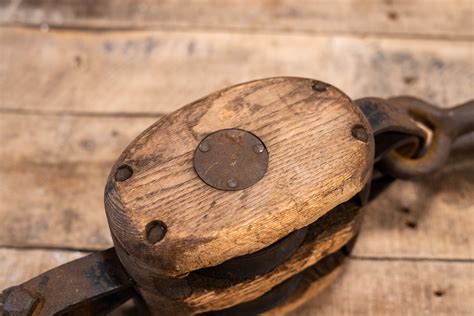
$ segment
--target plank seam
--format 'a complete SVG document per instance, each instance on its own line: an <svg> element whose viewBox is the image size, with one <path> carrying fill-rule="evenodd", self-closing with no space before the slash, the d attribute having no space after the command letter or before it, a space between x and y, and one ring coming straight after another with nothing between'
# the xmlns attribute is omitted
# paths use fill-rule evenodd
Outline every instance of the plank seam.
<svg viewBox="0 0 474 316"><path fill-rule="evenodd" d="M82 24L65 26L44 23L40 24L27 23L23 22L0 22L0 28L15 28L36 29L40 32L57 31L77 31L93 33L118 32L136 32L157 31L168 32L211 33L263 35L289 35L324 36L343 36L359 38L394 39L417 40L447 41L452 42L470 42L474 39L473 35L424 34L422 33L416 33L404 34L406 33L374 32L324 31L301 30L293 31L285 29L277 30L273 30L263 29L259 30L235 27L196 26L192 27L177 25L162 25L154 27L97 27L82 25ZM45 24L47 26L45 31L44 29Z"/></svg>

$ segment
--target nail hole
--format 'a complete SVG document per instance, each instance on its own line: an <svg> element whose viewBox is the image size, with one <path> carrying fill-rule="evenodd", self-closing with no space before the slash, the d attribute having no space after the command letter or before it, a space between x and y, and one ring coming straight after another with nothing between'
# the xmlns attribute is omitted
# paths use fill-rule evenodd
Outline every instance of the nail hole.
<svg viewBox="0 0 474 316"><path fill-rule="evenodd" d="M415 83L417 81L417 77L411 76L406 76L402 78L404 79L403 80L405 84L409 85Z"/></svg>
<svg viewBox="0 0 474 316"><path fill-rule="evenodd" d="M167 231L167 227L164 222L156 220L149 223L146 227L146 238L150 244L155 244L163 239Z"/></svg>
<svg viewBox="0 0 474 316"><path fill-rule="evenodd" d="M389 19L394 21L398 19L398 13L394 11L391 11L387 13L387 16Z"/></svg>
<svg viewBox="0 0 474 316"><path fill-rule="evenodd" d="M400 208L400 212L401 212L405 214L410 214L411 212L411 210L407 207L402 207Z"/></svg>
<svg viewBox="0 0 474 316"><path fill-rule="evenodd" d="M313 84L312 89L318 92L323 92L327 90L328 85L322 82L317 82Z"/></svg>
<svg viewBox="0 0 474 316"><path fill-rule="evenodd" d="M82 63L82 58L80 56L76 55L74 58L75 63L77 67L80 67Z"/></svg>
<svg viewBox="0 0 474 316"><path fill-rule="evenodd" d="M416 229L417 227L417 222L415 221L407 221L406 224L406 226L412 229Z"/></svg>
<svg viewBox="0 0 474 316"><path fill-rule="evenodd" d="M121 165L117 170L115 176L115 180L118 181L124 181L128 179L132 176L133 172L133 170L130 166L126 165Z"/></svg>
<svg viewBox="0 0 474 316"><path fill-rule="evenodd" d="M434 290L434 295L438 297L440 297L444 296L445 292L446 291L440 290L436 290L435 292Z"/></svg>
<svg viewBox="0 0 474 316"><path fill-rule="evenodd" d="M362 125L358 124L357 124L352 127L351 133L353 137L363 142L367 142L369 138L369 136L366 130Z"/></svg>

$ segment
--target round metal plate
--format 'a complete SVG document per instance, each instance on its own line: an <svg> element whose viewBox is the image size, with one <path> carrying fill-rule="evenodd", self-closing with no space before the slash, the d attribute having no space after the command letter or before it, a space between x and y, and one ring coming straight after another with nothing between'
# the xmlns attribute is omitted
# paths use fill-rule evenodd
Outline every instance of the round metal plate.
<svg viewBox="0 0 474 316"><path fill-rule="evenodd" d="M240 190L251 186L258 182L264 175L267 169L269 156L266 148L263 142L252 133L238 129L223 129L215 132L205 137L197 147L194 154L194 166L195 170L201 179L207 184L217 189L231 191Z"/></svg>

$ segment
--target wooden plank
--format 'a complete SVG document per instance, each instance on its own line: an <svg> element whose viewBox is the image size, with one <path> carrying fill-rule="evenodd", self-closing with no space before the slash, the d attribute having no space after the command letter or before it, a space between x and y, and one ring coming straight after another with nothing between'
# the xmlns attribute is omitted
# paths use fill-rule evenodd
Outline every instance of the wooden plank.
<svg viewBox="0 0 474 316"><path fill-rule="evenodd" d="M447 166L440 171L420 181L398 181L382 196L376 200L367 208L359 239L353 252L355 256L383 257L434 258L438 257L456 259L474 259L474 166L473 153L474 147L470 146L466 152L456 152Z"/></svg>
<svg viewBox="0 0 474 316"><path fill-rule="evenodd" d="M159 1L143 0L138 2L131 0L117 2L109 0L83 1L59 0L61 1L4 1L0 7L0 22L5 25L17 23L29 25L38 25L42 24L57 27L91 28L96 29L141 29L145 28L172 29L199 29L251 31L316 32L413 36L448 37L452 38L472 37L474 33L472 17L474 13L472 2L468 0L445 1L441 0L425 1L421 0L383 1L342 0L300 1L283 0L275 1L230 0L226 1L189 1L177 0Z"/></svg>
<svg viewBox="0 0 474 316"><path fill-rule="evenodd" d="M76 249L102 249L112 244L103 205L103 193L110 163L101 164L95 163L63 163L61 164L24 164L3 166L0 170L0 174L3 179L0 183L0 220L2 227L0 231L0 246L7 246L28 247L32 246L45 247L68 247Z"/></svg>
<svg viewBox="0 0 474 316"><path fill-rule="evenodd" d="M88 253L76 251L49 250L35 249L12 249L0 248L0 293L3 289L20 284L50 269L67 262L81 257L86 255Z"/></svg>
<svg viewBox="0 0 474 316"><path fill-rule="evenodd" d="M101 249L112 245L103 205L103 193L107 177L114 161L125 147L142 131L159 118L153 117L106 117L48 116L4 114L0 118L0 138L3 145L0 149L0 156L3 162L0 168L0 175L3 180L0 184L0 220L3 228L0 232L0 245L15 246L48 246L94 249Z"/></svg>
<svg viewBox="0 0 474 316"><path fill-rule="evenodd" d="M474 271L472 262L393 261L365 260L350 260L345 271L335 282L313 299L295 311L291 315L405 315L471 315L474 308L474 302L471 297L474 292ZM34 276L58 265L85 255L85 253L54 250L19 250L2 248L0 252L0 289L19 284Z"/></svg>
<svg viewBox="0 0 474 316"><path fill-rule="evenodd" d="M127 116L123 117L105 116L40 115L27 115L11 113L2 113L0 117L0 158L4 164L17 164L23 162L37 164L97 163L107 163L111 166L128 144L144 130L160 118L159 114L149 117L139 117Z"/></svg>
<svg viewBox="0 0 474 316"><path fill-rule="evenodd" d="M443 41L364 38L341 36L226 33L141 31L137 32L103 32L53 31L42 33L36 30L17 28L1 28L0 33L1 58L0 69L0 90L2 94L0 105L2 111L15 111L111 113L168 112L226 86L263 77L289 75L313 78L326 81L340 88L353 98L372 95L381 97L400 94L412 94L444 106L462 102L471 97L474 75L474 47L471 42L449 42Z"/></svg>
<svg viewBox="0 0 474 316"><path fill-rule="evenodd" d="M344 274L338 280L319 295L291 314L296 316L325 315L471 315L474 308L474 301L472 297L474 290L474 274L473 263L443 262L435 262L379 261L351 260Z"/></svg>
<svg viewBox="0 0 474 316"><path fill-rule="evenodd" d="M15 246L49 246L94 249L103 249L111 244L103 206L103 194L106 178L113 162L127 144L154 121L153 117L138 118L122 117L85 117L79 116L2 114L0 118L0 157L2 161L0 168L0 200L0 221L2 225L0 232L0 245ZM474 189L473 163L469 156L460 156L441 172L420 182L399 182L368 209L359 240L353 252L358 256L396 257L473 258L473 221L474 203L472 193Z"/></svg>

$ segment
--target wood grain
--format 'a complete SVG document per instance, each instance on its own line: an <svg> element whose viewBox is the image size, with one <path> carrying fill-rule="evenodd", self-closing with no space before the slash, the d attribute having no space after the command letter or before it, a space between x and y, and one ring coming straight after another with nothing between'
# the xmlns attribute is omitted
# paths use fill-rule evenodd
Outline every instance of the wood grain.
<svg viewBox="0 0 474 316"><path fill-rule="evenodd" d="M1 111L67 112L110 113L167 113L212 92L230 85L260 78L288 75L319 79L339 87L353 99L369 96L383 97L402 94L409 94L424 98L441 106L448 106L463 102L472 97L471 91L474 84L474 46L468 41L415 40L364 38L299 34L257 34L214 32L171 32L153 31L125 32L41 31L32 29L0 27L1 62L0 71Z"/></svg>
<svg viewBox="0 0 474 316"><path fill-rule="evenodd" d="M198 269L219 264L231 258L254 252L313 222L336 206L350 199L363 188L369 176L373 154L373 137L364 142L353 138L350 132L353 126L360 125L368 129L368 123L347 97L334 87L329 87L321 93L311 88L316 82L308 79L280 77L241 84L215 93L166 116L142 134L129 146L116 163L108 181L105 197L107 215L112 232L128 253L149 270L163 276L177 276ZM195 173L192 162L193 154L200 141L211 132L228 128L237 128L249 131L259 137L268 149L270 157L266 174L258 183L244 190L236 191L221 191L208 186ZM155 219L164 222L167 228L166 237L158 243L152 244L145 238L145 227ZM126 181L115 181L115 169L124 164L133 168L133 176Z"/></svg>
<svg viewBox="0 0 474 316"><path fill-rule="evenodd" d="M15 114L1 114L0 119L0 157L3 162L0 166L0 196L9 203L0 203L0 217L3 224L0 233L0 244L12 247L52 246L82 249L103 249L111 245L110 234L105 221L103 203L103 190L108 172L120 152L141 131L154 122L156 118L59 116L55 115L43 116ZM474 191L473 174L474 167L470 155L458 155L438 174L418 182L399 182L370 207L367 212L360 237L354 252L358 256L450 258L474 258L473 251L474 243L472 225L460 225L460 223L472 223L474 202L470 193ZM85 238L72 238L64 223L68 216L62 211L75 204L74 213L78 218L72 222ZM61 185L62 181L67 181L67 186ZM23 191L36 193L24 195ZM47 221L58 225L46 225ZM68 174L77 174L71 179ZM416 223L416 228L411 228L412 223Z"/></svg>
<svg viewBox="0 0 474 316"><path fill-rule="evenodd" d="M88 253L76 251L49 250L41 249L16 249L0 248L0 293L3 289L20 284L38 275L66 262L71 261L86 255Z"/></svg>
<svg viewBox="0 0 474 316"><path fill-rule="evenodd" d="M181 303L182 307L176 310L184 310L194 313L200 313L208 311L225 309L240 303L247 302L256 299L270 290L277 285L298 273L302 272L315 264L323 258L338 251L357 233L360 222L360 213L350 212L350 215L344 214L346 210L341 210L336 217L331 217L319 224L315 231L324 231L315 238L307 239L299 249L289 259L269 273L237 283L226 286L218 286L223 281L217 280L200 280L195 274L187 281L192 290L191 295L181 300L171 300L159 294L159 301L163 304L169 305ZM144 290L145 298L152 291L156 292L156 288ZM324 226L328 226L332 223L331 228L324 230ZM143 270L136 273L145 274ZM160 306L156 302L153 306ZM321 286L328 285L323 282ZM151 299L151 303L157 300Z"/></svg>
<svg viewBox="0 0 474 316"><path fill-rule="evenodd" d="M350 260L342 276L325 291L291 314L295 316L328 315L471 315L474 308L474 301L472 297L474 290L474 274L473 263L452 262L408 261Z"/></svg>
<svg viewBox="0 0 474 316"><path fill-rule="evenodd" d="M474 34L472 17L474 13L471 0L446 1L438 0L425 1L421 0L405 1L368 1L358 0L306 1L276 0L258 1L245 0L211 1L189 1L177 0L157 1L145 0L137 1L129 0L117 2L109 0L90 1L79 1L64 0L51 2L44 1L4 1L0 7L0 23L5 24L22 24L32 26L47 25L51 27L97 29L152 29L220 30L253 32L257 31L346 33L357 34L375 34L381 36L411 36L459 38L471 38Z"/></svg>
<svg viewBox="0 0 474 316"><path fill-rule="evenodd" d="M0 220L2 224L0 231L0 245L6 246L29 247L33 246L84 249L102 249L112 245L103 204L103 193L107 177L115 159L138 133L155 121L156 117L92 117L88 116L3 114L0 118L0 138L2 145L0 149L0 158L2 162L0 169L0 198L3 202L0 206Z"/></svg>
<svg viewBox="0 0 474 316"><path fill-rule="evenodd" d="M398 181L376 201L369 205L358 242L353 252L355 256L407 258L426 258L465 259L474 260L474 166L473 153L474 147L472 142L470 147L466 147L461 151L455 152L447 166L438 172L417 182L403 181Z"/></svg>
<svg viewBox="0 0 474 316"><path fill-rule="evenodd" d="M301 307L289 315L307 316L312 315L394 315L402 313L408 315L471 315L474 308L472 297L474 290L474 272L472 262L415 261L395 260L357 260L351 259L345 269L344 273L324 291ZM0 248L0 289L19 284L38 274L63 263L80 257L86 253L52 250L20 250Z"/></svg>

